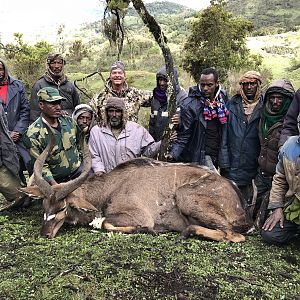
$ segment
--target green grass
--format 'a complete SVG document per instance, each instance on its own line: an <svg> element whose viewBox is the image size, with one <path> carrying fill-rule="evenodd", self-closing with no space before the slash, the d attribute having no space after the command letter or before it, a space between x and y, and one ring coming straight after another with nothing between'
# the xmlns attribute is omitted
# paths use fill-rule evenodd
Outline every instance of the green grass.
<svg viewBox="0 0 300 300"><path fill-rule="evenodd" d="M177 243L178 234L172 233L154 236L145 234L124 235L107 233L93 230L89 228L64 226L55 239L49 240L39 237L42 215L40 203L36 202L29 209L0 213L0 299L43 299L68 300L95 299L100 300L119 299L177 299L179 293L194 299L300 299L299 243L283 247L268 246L263 243L259 236L248 237L246 242L239 244L219 243L193 238Z"/></svg>

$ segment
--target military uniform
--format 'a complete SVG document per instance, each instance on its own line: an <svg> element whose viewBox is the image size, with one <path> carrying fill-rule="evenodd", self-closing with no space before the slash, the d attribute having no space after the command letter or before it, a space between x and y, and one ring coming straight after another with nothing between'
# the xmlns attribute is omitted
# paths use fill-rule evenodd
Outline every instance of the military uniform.
<svg viewBox="0 0 300 300"><path fill-rule="evenodd" d="M55 136L55 146L47 159L43 169L43 176L49 182L54 179L60 182L69 177L80 167L82 159L81 153L78 146L79 136L79 129L73 119L69 117L60 117L58 118L60 125L60 131L54 128ZM23 138L24 143L30 154L33 163L46 147L49 142L49 138L47 129L40 116L28 129Z"/></svg>
<svg viewBox="0 0 300 300"><path fill-rule="evenodd" d="M128 87L127 83L125 82L123 90L119 93L112 90L111 82L109 78L106 84L106 86L104 90L98 94L95 98L91 100L90 105L94 110L97 114L97 121L102 123L105 113L105 107L107 103L108 98L112 97L116 97L123 98L125 102L125 105L128 116L128 120L131 121L138 122L138 115L140 107L149 107L151 104L152 92L144 91L137 89L133 87Z"/></svg>

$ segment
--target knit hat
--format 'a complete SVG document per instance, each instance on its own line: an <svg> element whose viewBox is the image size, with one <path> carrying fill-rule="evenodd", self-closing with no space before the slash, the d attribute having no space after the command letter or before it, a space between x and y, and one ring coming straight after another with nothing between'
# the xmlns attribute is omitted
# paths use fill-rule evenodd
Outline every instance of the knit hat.
<svg viewBox="0 0 300 300"><path fill-rule="evenodd" d="M56 53L52 53L48 55L47 58L46 62L47 64L48 65L56 59L58 59L62 60L64 65L66 64L66 60L64 58L62 54Z"/></svg>
<svg viewBox="0 0 300 300"><path fill-rule="evenodd" d="M125 66L123 62L121 61L117 61L113 63L110 69L110 72L116 69L121 69L124 73L125 71Z"/></svg>
<svg viewBox="0 0 300 300"><path fill-rule="evenodd" d="M65 98L60 95L58 90L56 88L50 87L44 87L38 91L37 96L39 97L39 101L53 102L55 101L62 100L66 100Z"/></svg>
<svg viewBox="0 0 300 300"><path fill-rule="evenodd" d="M105 107L106 110L110 108L121 109L123 111L125 111L125 103L123 99L122 98L114 97L110 97L109 99L108 97L107 103Z"/></svg>
<svg viewBox="0 0 300 300"><path fill-rule="evenodd" d="M90 108L92 107L86 104L80 104L76 106L73 113L72 114L72 118L77 122L78 117L83 113L88 112L92 114L92 116L94 116L94 112L92 108Z"/></svg>

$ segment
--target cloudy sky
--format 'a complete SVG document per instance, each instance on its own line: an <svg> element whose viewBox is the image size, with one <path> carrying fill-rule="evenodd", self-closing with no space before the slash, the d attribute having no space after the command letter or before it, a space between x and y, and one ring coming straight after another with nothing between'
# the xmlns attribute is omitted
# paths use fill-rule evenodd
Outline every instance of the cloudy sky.
<svg viewBox="0 0 300 300"><path fill-rule="evenodd" d="M85 22L92 22L101 19L105 0L46 0L14 0L8 1L2 0L0 6L0 40L4 43L10 42L13 38L13 32L20 32L24 34L25 40L37 35L41 37L48 35L54 38L58 28L62 24L66 25L66 27L73 27ZM209 0L193 0L189 1L185 0L170 0L170 1L187 6L191 8L198 9L205 7L209 4ZM144 2L152 2L155 0L147 0Z"/></svg>

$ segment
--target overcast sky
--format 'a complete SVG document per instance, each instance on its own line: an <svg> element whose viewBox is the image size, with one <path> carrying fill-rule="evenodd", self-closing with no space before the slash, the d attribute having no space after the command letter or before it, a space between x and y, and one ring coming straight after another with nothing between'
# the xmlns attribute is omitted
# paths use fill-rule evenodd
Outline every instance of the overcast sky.
<svg viewBox="0 0 300 300"><path fill-rule="evenodd" d="M54 36L56 33L59 25L64 24L68 27L73 27L85 22L92 22L101 19L105 0L35 0L13 0L9 1L5 0L1 0L0 9L0 40L4 43L10 42L12 40L14 31L24 33L25 40L28 39L29 35L37 35L44 36L48 34ZM183 0L173 0L172 2L184 5L198 10L209 5L209 0L193 0L189 1ZM147 0L143 2L152 2L155 0Z"/></svg>

